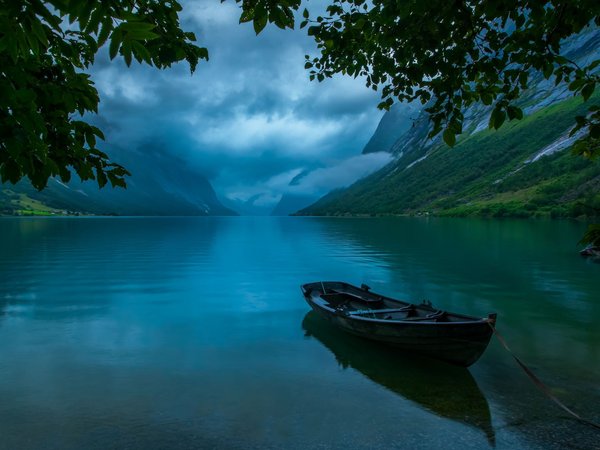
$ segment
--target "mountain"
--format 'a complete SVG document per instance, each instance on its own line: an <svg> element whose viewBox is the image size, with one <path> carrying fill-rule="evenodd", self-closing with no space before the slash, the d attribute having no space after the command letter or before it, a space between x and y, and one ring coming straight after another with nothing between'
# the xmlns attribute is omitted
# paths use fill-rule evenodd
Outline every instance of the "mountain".
<svg viewBox="0 0 600 450"><path fill-rule="evenodd" d="M23 181L14 186L6 184L0 187L0 212L7 214L53 214L142 215L236 215L236 213L221 204L208 180L193 166L157 145L150 145L134 149L124 149L117 147L109 147L108 152L112 158L126 167L133 175L127 178L127 189L105 187L100 190L94 181L80 182L75 175L67 185L56 179L50 179L47 188L39 192L32 188L28 182Z"/></svg>
<svg viewBox="0 0 600 450"><path fill-rule="evenodd" d="M265 216L269 215L273 207L271 203L263 204L262 200L263 194L259 193L251 196L246 199L238 199L224 198L223 202L225 206L235 211L241 215L248 216Z"/></svg>
<svg viewBox="0 0 600 450"><path fill-rule="evenodd" d="M585 104L564 88L556 88L553 81L537 77L523 97L520 105L527 115L524 119L507 123L499 131L490 131L487 126L491 109L480 105L469 108L465 113L464 133L453 149L441 143L441 137L427 138L430 127L425 111L406 110L406 105L400 104L384 115L379 126L364 152L372 151L372 147L396 138L387 150L395 159L382 169L347 188L332 192L297 214L304 215L341 215L432 214L462 216L473 215L526 217L535 216L571 217L600 215L600 162L574 157L567 150L579 136L569 137L569 131L575 123L575 116L585 114L589 106L600 103L600 95L596 94ZM564 44L565 56L582 64L600 56L600 31L596 28L575 37Z"/></svg>
<svg viewBox="0 0 600 450"><path fill-rule="evenodd" d="M319 199L320 196L312 192L306 192L299 188L304 180L314 172L316 169L304 169L293 178L288 184L289 190L283 193L279 201L269 214L272 216L288 216L312 204Z"/></svg>
<svg viewBox="0 0 600 450"><path fill-rule="evenodd" d="M313 195L306 195L291 193L284 193L280 200L270 214L272 216L285 216L290 215L314 203L319 198Z"/></svg>
<svg viewBox="0 0 600 450"><path fill-rule="evenodd" d="M409 104L396 104L387 112L383 116L375 132L364 148L362 153L364 154L382 151L388 151L394 143L406 133L408 132L412 125L414 120L419 116L422 108L420 104L414 103Z"/></svg>

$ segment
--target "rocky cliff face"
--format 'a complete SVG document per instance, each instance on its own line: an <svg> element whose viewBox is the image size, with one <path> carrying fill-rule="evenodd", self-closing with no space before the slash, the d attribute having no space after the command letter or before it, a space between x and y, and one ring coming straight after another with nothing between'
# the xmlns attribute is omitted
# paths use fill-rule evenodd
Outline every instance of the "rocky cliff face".
<svg viewBox="0 0 600 450"><path fill-rule="evenodd" d="M390 151L395 143L404 136L409 134L412 126L419 118L422 111L422 105L414 103L412 104L397 104L384 114L375 132L363 150L363 154L385 151Z"/></svg>

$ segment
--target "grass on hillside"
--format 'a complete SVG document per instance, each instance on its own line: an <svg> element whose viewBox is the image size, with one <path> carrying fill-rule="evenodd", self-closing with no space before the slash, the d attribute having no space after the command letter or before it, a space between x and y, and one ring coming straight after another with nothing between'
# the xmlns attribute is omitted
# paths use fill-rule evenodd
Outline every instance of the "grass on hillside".
<svg viewBox="0 0 600 450"><path fill-rule="evenodd" d="M7 189L0 191L0 215L33 215L38 216L61 215L67 214L65 211L55 209L48 206L43 203L33 199L22 193L16 193Z"/></svg>
<svg viewBox="0 0 600 450"><path fill-rule="evenodd" d="M544 157L533 163L524 164L530 157L568 132L574 123L574 117L585 113L591 103L600 104L600 94L585 104L578 98L571 98L540 110L520 121L509 122L499 130L484 130L461 140L453 149L440 145L424 160L405 170L402 159L346 189L328 195L302 213L322 215L367 214L417 214L423 212L444 215L471 215L524 217L537 216L566 217L599 216L600 162L587 160L563 151Z"/></svg>

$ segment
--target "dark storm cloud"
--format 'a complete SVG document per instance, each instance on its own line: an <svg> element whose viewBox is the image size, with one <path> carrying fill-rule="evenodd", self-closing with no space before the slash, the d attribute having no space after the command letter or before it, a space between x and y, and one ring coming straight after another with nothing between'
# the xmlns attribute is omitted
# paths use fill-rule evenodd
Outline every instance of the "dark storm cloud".
<svg viewBox="0 0 600 450"><path fill-rule="evenodd" d="M275 202L291 179L303 170L329 176L327 183L319 182L316 176L306 176L301 189L325 193L327 189L348 183L349 177L363 175L364 168L379 167L386 158L356 159L378 123L381 113L376 110L378 95L364 87L363 81L345 77L336 77L323 83L310 82L304 67L304 54L315 54L314 43L306 36L304 30L284 31L270 25L257 38L250 24L239 24L239 8L232 2L192 1L184 3L183 27L196 33L200 44L209 48L210 62L201 62L192 77L186 64L180 64L163 71L134 63L128 69L121 60L109 61L105 53L101 54L93 70L93 78L101 95L100 116L95 118L107 132L108 140L121 146L142 146L144 142L158 142L202 170L211 181L221 196L254 196L262 193L264 198Z"/></svg>

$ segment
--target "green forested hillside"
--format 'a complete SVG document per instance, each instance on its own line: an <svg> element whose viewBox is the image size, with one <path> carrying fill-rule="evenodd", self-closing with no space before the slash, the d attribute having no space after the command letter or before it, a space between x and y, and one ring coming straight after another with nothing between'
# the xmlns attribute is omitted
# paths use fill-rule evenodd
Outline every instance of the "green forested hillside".
<svg viewBox="0 0 600 450"><path fill-rule="evenodd" d="M538 152L566 137L574 122L574 116L584 114L591 103L600 103L597 97L584 104L577 98L568 99L542 109L520 121L511 122L497 131L484 130L468 136L452 148L439 144L421 155L410 155L415 163L408 166L402 157L378 172L343 190L332 192L298 214L310 215L374 215L431 213L441 215L466 216L470 215L526 217L532 216L575 217L600 215L600 161L588 161L564 149L530 162Z"/></svg>

